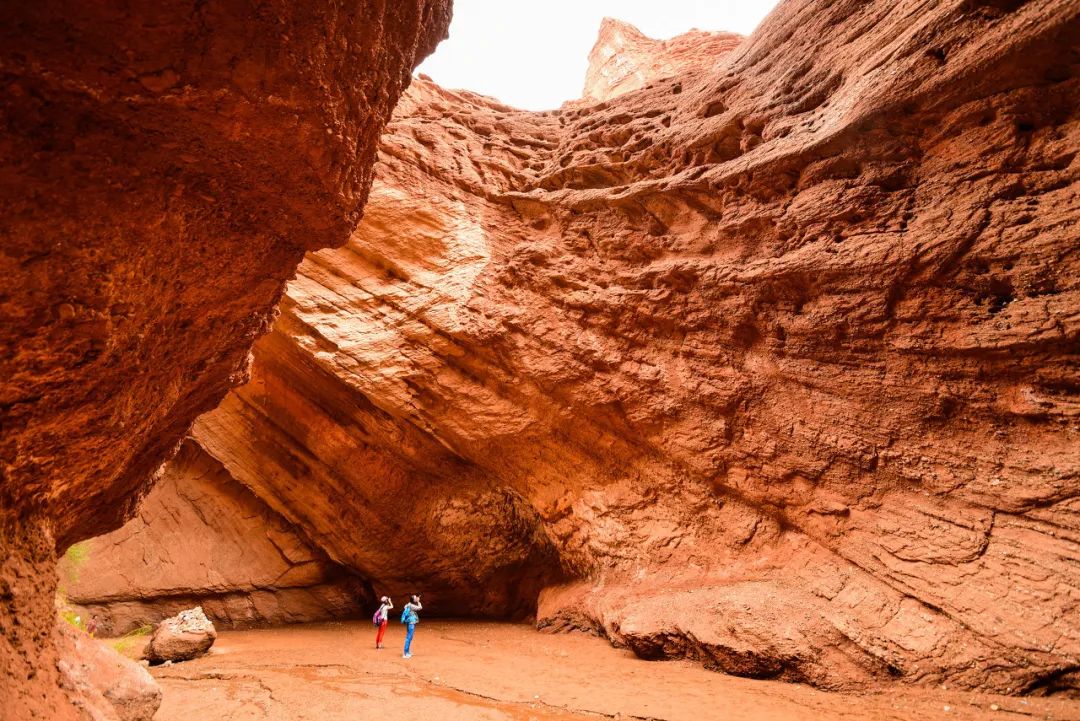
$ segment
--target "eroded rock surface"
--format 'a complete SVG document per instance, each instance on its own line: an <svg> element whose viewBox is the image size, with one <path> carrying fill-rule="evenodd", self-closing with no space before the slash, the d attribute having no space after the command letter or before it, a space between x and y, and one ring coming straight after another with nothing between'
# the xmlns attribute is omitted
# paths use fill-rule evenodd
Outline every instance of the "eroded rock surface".
<svg viewBox="0 0 1080 721"><path fill-rule="evenodd" d="M268 328L285 283L306 250L342 243L354 228L367 193L378 134L416 64L446 34L449 0L382 2L228 0L206 4L137 1L117 4L46 0L0 5L0 199L0 547L4 557L0 639L0 713L6 718L70 719L74 711L57 690L53 636L55 572L51 548L114 529L129 515L153 471L172 454L194 417L215 406L227 389L246 379L249 346Z"/></svg>
<svg viewBox="0 0 1080 721"><path fill-rule="evenodd" d="M118 530L79 544L61 559L59 570L61 593L85 618L98 617L98 635L118 636L148 624L153 624L199 604L218 627L228 628L329 619L360 615L362 601L371 599L363 585L300 536L294 528L235 480L215 461L189 440L166 468L161 479L141 502L137 516Z"/></svg>
<svg viewBox="0 0 1080 721"><path fill-rule="evenodd" d="M344 248L311 253L290 285L275 330L256 345L254 378L197 423L193 434L210 454L334 558L393 592L425 588L425 607L472 613L527 613L542 585L538 617L543 626L593 628L649 658L686 655L725 671L840 687L894 678L1023 693L1073 687L1080 662L1077 390L1078 290L1080 2L817 2L789 0L738 48L684 62L679 75L596 104L573 103L554 113L522 113L482 97L415 82L389 127L365 220Z"/></svg>

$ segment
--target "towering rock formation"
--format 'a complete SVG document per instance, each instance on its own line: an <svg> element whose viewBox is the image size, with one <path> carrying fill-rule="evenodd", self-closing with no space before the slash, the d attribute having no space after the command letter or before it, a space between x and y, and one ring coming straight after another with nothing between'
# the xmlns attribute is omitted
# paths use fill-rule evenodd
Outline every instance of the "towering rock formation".
<svg viewBox="0 0 1080 721"><path fill-rule="evenodd" d="M275 330L256 345L254 379L197 422L193 435L208 452L335 559L391 591L426 587L432 609L495 614L528 613L540 585L540 625L592 627L648 658L687 655L724 671L838 687L889 678L1018 692L1074 687L1080 662L1077 390L1078 290L1080 1L817 2L789 0L734 51L703 53L676 75L599 103L577 102L548 113L519 112L482 97L415 82L388 127L366 218L345 248L311 253L289 287Z"/></svg>
<svg viewBox="0 0 1080 721"><path fill-rule="evenodd" d="M627 92L640 89L651 82L705 69L705 63L717 63L728 52L736 48L744 38L736 33L693 30L669 40L655 40L646 36L632 25L612 18L605 18L601 25L598 38L589 55L589 61L582 98L591 102L605 101Z"/></svg>
<svg viewBox="0 0 1080 721"><path fill-rule="evenodd" d="M413 67L446 34L449 0L382 2L226 0L214 3L136 1L119 4L46 0L0 6L0 139L0 198L0 470L0 712L4 717L66 719L76 714L59 691L54 631L55 548L119 526L154 470L170 456L195 416L215 406L228 388L245 380L250 344L270 326L273 310L304 251L342 242L355 226L367 193L377 138Z"/></svg>

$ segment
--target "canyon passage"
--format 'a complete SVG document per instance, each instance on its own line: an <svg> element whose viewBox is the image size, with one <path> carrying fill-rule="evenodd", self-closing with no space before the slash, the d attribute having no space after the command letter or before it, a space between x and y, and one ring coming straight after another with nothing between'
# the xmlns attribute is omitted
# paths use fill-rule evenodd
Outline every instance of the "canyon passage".
<svg viewBox="0 0 1080 721"><path fill-rule="evenodd" d="M579 98L548 112L526 111L410 73L447 33L449 1L317 2L130 3L112 10L56 0L0 10L4 85L0 305L0 663L2 719L181 718L186 707L225 717L249 702L251 718L300 718L337 694L376 698L364 656L375 644L346 620L369 618L384 594L395 600L391 631L409 594L423 592L418 649L430 627L432 656L411 667L381 665L419 705L393 708L469 718L566 718L619 713L648 718L910 718L1007 710L1043 718L1080 718L1080 0L784 0L749 37L702 30L659 41L616 19L603 21ZM149 628L198 605L221 634L204 658L147 670L134 663ZM549 674L560 647L618 669L607 686L547 685L559 702L530 708L523 687L487 683L502 663ZM663 677L667 691L719 699L660 708L629 679ZM454 690L434 690L454 674L454 644L486 648ZM757 700L783 697L768 709L724 708L723 697Z"/></svg>

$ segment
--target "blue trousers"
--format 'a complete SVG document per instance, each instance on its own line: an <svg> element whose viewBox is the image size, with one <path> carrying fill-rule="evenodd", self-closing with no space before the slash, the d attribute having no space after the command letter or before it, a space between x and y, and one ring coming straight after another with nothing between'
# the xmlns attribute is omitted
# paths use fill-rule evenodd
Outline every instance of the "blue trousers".
<svg viewBox="0 0 1080 721"><path fill-rule="evenodd" d="M407 631L405 639L404 650L404 654L409 654L410 652L411 643L413 639L415 628L415 624L410 622L407 626Z"/></svg>

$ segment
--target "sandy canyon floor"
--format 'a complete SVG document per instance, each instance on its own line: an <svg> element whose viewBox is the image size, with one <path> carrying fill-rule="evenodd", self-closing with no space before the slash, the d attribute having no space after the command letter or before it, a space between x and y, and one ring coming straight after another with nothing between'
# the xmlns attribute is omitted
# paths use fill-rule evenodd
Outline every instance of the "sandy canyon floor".
<svg viewBox="0 0 1080 721"><path fill-rule="evenodd" d="M690 662L646 662L591 636L540 634L527 625L433 620L420 624L410 661L400 658L403 629L398 623L389 628L386 650L374 651L371 625L363 622L312 624L262 630L222 632L209 655L194 661L151 669L164 691L164 701L154 721L190 721L194 719L351 721L357 719L471 721L554 721L603 718L624 719L778 721L801 719L1080 719L1080 701L1052 698L1023 699L940 689L895 689L857 694L826 693L801 685L743 679L710 672Z"/></svg>

